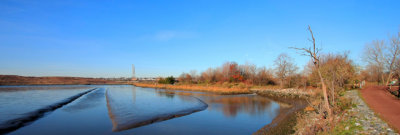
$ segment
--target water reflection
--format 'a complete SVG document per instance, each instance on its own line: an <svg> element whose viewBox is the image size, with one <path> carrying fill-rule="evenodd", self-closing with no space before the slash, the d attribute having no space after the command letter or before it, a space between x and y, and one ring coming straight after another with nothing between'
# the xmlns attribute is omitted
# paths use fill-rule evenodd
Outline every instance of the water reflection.
<svg viewBox="0 0 400 135"><path fill-rule="evenodd" d="M126 85L107 85L103 86L95 86L103 88L87 94L60 109L56 110L47 116L36 121L30 125L19 129L9 134L56 134L60 135L77 134L172 134L176 135L183 134L250 134L255 132L273 120L278 115L281 106L276 102L270 100L256 95L219 95L210 93L168 90L158 90L150 88L143 88ZM47 90L44 92L39 92L34 98L30 98L29 102L36 103L54 96L50 94L58 94L63 97L69 93L75 93L80 91L70 90L66 91L62 90ZM12 97L7 100L0 99L0 104L5 102L9 103L17 99L19 103L23 103L21 97ZM0 112L8 112L7 108L0 105ZM22 94L18 92L10 92L9 94L14 96ZM32 106L29 104L21 104L20 106L26 108ZM24 91L23 97L30 97L30 95ZM0 94L1 98L8 94ZM55 100L46 100L46 103L50 101ZM173 119L180 116L185 116L179 118Z"/></svg>
<svg viewBox="0 0 400 135"><path fill-rule="evenodd" d="M134 89L108 89L105 94L107 103L108 113L113 125L112 131L120 131L129 129L169 119L186 115L195 112L203 110L208 106L200 100L196 98L187 96L180 96L180 98L174 98L168 94L162 95L161 99L159 94L150 93L147 91L137 91ZM138 94L139 96L135 96Z"/></svg>
<svg viewBox="0 0 400 135"><path fill-rule="evenodd" d="M93 108L97 106L102 105L102 99L104 98L105 90L104 88L100 88L84 96L74 104L72 104L63 108L63 110L68 112L72 112L72 113L81 111L81 110Z"/></svg>
<svg viewBox="0 0 400 135"><path fill-rule="evenodd" d="M95 86L93 85L90 86L86 85L39 85L31 86L27 85L29 86L0 86L0 92L7 92L24 91L41 90L67 90L82 89L86 89L95 88Z"/></svg>
<svg viewBox="0 0 400 135"><path fill-rule="evenodd" d="M7 121L3 123L0 123L0 134L7 133L15 130L24 126L28 125L32 122L44 116L44 115L72 102L82 96L95 90L96 89L90 89L92 90L87 90L83 92L77 94L62 100L43 107L24 114L18 117L19 118L10 119Z"/></svg>
<svg viewBox="0 0 400 135"><path fill-rule="evenodd" d="M23 116L30 112L37 110L44 107L48 106L84 91L89 87L77 86L69 86L71 87L65 86L0 86L0 123ZM45 88L48 87L48 89Z"/></svg>
<svg viewBox="0 0 400 135"><path fill-rule="evenodd" d="M271 109L272 102L269 99L257 96L222 96L220 97L211 97L207 99L206 98L206 102L210 102L214 104L220 104L220 106L211 106L210 109L217 109L222 110L223 113L228 117L235 117L238 113L239 112L247 113L247 114L255 116L256 115L265 115L265 113L269 113L270 114L274 113Z"/></svg>
<svg viewBox="0 0 400 135"><path fill-rule="evenodd" d="M175 97L173 96L177 95L173 92L170 92L156 91L157 95L163 97L171 98L171 99Z"/></svg>
<svg viewBox="0 0 400 135"><path fill-rule="evenodd" d="M267 98L251 94L239 95L221 95L210 93L183 91L161 90L157 90L156 92L158 96L162 96L172 98L176 95L181 98L181 95L198 97L209 105L208 110L220 111L227 117L235 117L239 113L245 113L250 115L255 116L265 115L266 112L269 115L273 115L278 113L278 110L271 106L273 101Z"/></svg>

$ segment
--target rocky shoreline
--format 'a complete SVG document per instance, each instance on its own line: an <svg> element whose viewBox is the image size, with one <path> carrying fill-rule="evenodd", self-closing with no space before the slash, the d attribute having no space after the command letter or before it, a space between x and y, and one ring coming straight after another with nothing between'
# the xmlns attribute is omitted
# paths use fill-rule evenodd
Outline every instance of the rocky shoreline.
<svg viewBox="0 0 400 135"><path fill-rule="evenodd" d="M316 93L311 90L303 90L291 88L287 88L289 89L249 89L254 93L258 93L256 94L266 96L273 97L277 97L294 98L305 99L315 95L315 94Z"/></svg>

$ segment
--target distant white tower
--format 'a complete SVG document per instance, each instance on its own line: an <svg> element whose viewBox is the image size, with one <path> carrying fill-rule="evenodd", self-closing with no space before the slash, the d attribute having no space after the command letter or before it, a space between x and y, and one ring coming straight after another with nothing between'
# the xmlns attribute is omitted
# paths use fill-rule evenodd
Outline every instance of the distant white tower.
<svg viewBox="0 0 400 135"><path fill-rule="evenodd" d="M135 68L133 63L132 66L132 81L135 81L136 80L135 73Z"/></svg>

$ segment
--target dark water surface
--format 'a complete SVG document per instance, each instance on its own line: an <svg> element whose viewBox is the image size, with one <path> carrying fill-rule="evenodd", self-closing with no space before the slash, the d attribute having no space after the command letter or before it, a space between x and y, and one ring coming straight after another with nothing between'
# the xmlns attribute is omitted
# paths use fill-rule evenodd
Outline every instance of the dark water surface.
<svg viewBox="0 0 400 135"><path fill-rule="evenodd" d="M57 109L45 115L45 116L21 128L9 133L10 134L66 134L161 134L252 134L270 122L278 115L280 107L278 103L263 97L251 94L247 95L220 95L198 92L177 91L167 90L158 90L150 88L143 88L126 85L73 86L56 86L26 86L16 87L0 86L0 125L5 123L10 120L15 119L35 110L55 103L90 89L98 88Z"/></svg>

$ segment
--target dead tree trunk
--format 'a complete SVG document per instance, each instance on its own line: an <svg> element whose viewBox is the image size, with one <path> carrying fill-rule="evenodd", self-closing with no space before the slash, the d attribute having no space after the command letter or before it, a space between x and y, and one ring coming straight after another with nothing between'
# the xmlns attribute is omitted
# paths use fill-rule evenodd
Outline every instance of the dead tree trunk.
<svg viewBox="0 0 400 135"><path fill-rule="evenodd" d="M303 55L310 56L315 68L317 69L320 80L322 87L322 91L324 100L323 107L324 105L324 110L328 113L327 117L331 117L332 112L331 111L329 104L328 96L327 91L327 89L324 78L323 77L320 70L320 63L319 54L319 49L317 48L316 47L315 39L311 28L312 27L308 26L308 29L311 35L311 41L313 45L312 48L293 48L302 51L303 51Z"/></svg>

